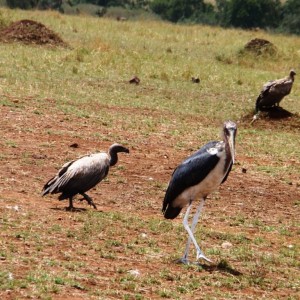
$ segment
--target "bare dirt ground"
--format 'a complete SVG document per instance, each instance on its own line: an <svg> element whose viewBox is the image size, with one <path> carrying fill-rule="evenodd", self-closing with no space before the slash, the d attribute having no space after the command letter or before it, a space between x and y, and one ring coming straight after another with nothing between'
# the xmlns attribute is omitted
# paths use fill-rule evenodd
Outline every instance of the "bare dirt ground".
<svg viewBox="0 0 300 300"><path fill-rule="evenodd" d="M112 142L100 140L90 133L98 132L109 137L111 133L121 136L130 143L136 139L132 132L125 132L117 126L115 128L101 127L91 119L82 119L65 115L60 111L44 110L41 114L36 113L34 99L11 99L18 107L2 106L0 112L0 124L2 137L0 145L1 165L0 164L1 196L0 214L11 216L11 207L17 205L20 213L30 214L28 222L37 222L46 228L58 223L65 231L83 226L74 216L93 210L84 202L75 201L75 206L84 210L72 213L64 210L68 203L58 201L55 196L41 198L41 190L44 184L64 162L96 149L106 150ZM252 171L251 166L254 158L243 156L242 149L238 149L237 163L228 180L215 195L219 199L207 201L203 217L198 226L202 226L236 234L243 232L252 244L257 237L269 238L270 246L265 252L276 252L281 247L276 234L264 235L258 227L237 227L224 221L223 216L228 220L240 215L245 215L250 219L257 219L263 225L276 227L299 217L299 206L295 206L295 200L299 201L299 174L291 174L290 183ZM161 212L161 206L164 193L163 188L155 183L167 183L174 168L188 153L174 148L175 138L163 133L150 135L131 147L129 155L119 155L120 163L125 169L112 168L108 177L109 181L102 183L89 193L98 207L98 212L119 212L125 215L129 213L146 222L154 217L163 219ZM109 279L116 276L116 269L121 268L126 270L137 269L145 276L150 276L162 268L172 270L173 274L181 274L188 271L166 258L178 247L174 240L174 246L164 244L165 235L148 234L156 240L163 251L148 263L142 255L125 256L121 245L116 260L98 256L93 249L77 258L86 264L86 272L96 273L97 277L84 281L84 285L89 288L103 290L118 288ZM286 300L286 295L291 292L285 288L277 288L275 283L272 292L255 287L235 291L221 286L220 291L225 293L232 292L237 299L272 299L281 298ZM68 240L57 240L56 246L42 251L41 259L47 257L59 260L67 253L75 252L73 242ZM16 255L26 256L30 259L32 249L30 243L12 236L1 236L2 244L14 243ZM71 289L64 289L56 295L52 295L53 299L88 299L86 292L79 287ZM224 272L213 263L204 273L194 271L199 278L212 277L221 272L228 276L235 276L228 272ZM1 299L14 299L27 297L22 290L1 292ZM19 278L25 277L31 265L20 264L14 266L14 277ZM146 228L128 228L127 237L123 237L124 243L132 237L143 233ZM287 246L294 243L298 228L289 228L291 235L287 235L285 242ZM143 292L143 296L148 299L160 299L148 286ZM237 261L231 261L236 273L245 273L244 267ZM274 273L269 274L267 270L264 276L276 282ZM203 292L208 293L216 287L204 285ZM136 114L134 109L125 109L128 116ZM168 286L172 287L175 283L174 278L168 278ZM1 267L8 267L4 258L0 263ZM101 238L101 232L95 232L99 237L99 244L104 242ZM183 219L179 218L171 222L180 224ZM155 112L141 110L139 113L151 114ZM212 237L209 243L218 243L217 239ZM259 120L256 126L262 126L264 121ZM287 120L278 121L283 127ZM111 109L107 107L102 109L102 113ZM79 144L77 148L69 146L75 143ZM76 132L80 133L79 137L73 136ZM202 299L198 294L195 299ZM51 107L51 98L49 101L48 106ZM119 176L126 179L120 181ZM186 300L190 297L182 295ZM184 249L184 243L179 245Z"/></svg>

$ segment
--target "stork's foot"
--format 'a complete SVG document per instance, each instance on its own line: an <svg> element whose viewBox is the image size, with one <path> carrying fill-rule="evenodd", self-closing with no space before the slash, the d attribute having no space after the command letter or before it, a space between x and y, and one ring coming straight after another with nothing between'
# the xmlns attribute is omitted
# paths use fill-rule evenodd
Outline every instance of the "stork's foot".
<svg viewBox="0 0 300 300"><path fill-rule="evenodd" d="M187 258L183 256L183 257L175 261L177 262L175 263L187 265L193 264L197 265L199 264L198 261L200 259L202 259L210 263L211 263L213 262L209 259L201 252L200 255L198 252L197 257L197 261L195 262L190 262Z"/></svg>
<svg viewBox="0 0 300 300"><path fill-rule="evenodd" d="M189 260L185 257L183 257L181 258L177 260L176 259L176 263L180 264L189 265L190 264Z"/></svg>
<svg viewBox="0 0 300 300"><path fill-rule="evenodd" d="M208 262L211 263L212 263L212 261L204 255L200 249L197 251L197 260L202 259L203 259Z"/></svg>

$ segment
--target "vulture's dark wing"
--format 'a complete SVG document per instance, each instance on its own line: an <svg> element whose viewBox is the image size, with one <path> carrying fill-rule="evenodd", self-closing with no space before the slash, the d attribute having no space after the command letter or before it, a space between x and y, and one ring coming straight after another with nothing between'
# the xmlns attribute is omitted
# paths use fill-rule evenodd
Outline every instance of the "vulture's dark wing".
<svg viewBox="0 0 300 300"><path fill-rule="evenodd" d="M269 95L269 92L271 88L274 84L275 81L270 81L265 84L264 85L256 101L256 111L257 113L259 109L260 110L265 104L263 103L267 101L264 99L268 99Z"/></svg>
<svg viewBox="0 0 300 300"><path fill-rule="evenodd" d="M82 158L74 163L68 168L67 172L63 174L60 178L58 185L59 191L63 193L62 197L59 198L62 199L69 197L78 193L83 193L87 191L92 188L107 176L109 168L109 159L107 153L97 153Z"/></svg>
<svg viewBox="0 0 300 300"><path fill-rule="evenodd" d="M277 79L279 80L270 81L264 85L262 90L259 96L256 101L256 112L260 111L258 110L263 110L263 108L269 108L277 104L279 104L282 99L291 92L292 87L293 83L293 79L289 77L285 77L287 78Z"/></svg>
<svg viewBox="0 0 300 300"><path fill-rule="evenodd" d="M109 168L109 159L107 153L98 153L84 156L74 161L67 163L61 168L56 176L45 185L43 195L50 193L62 193L66 196L59 199L63 199L71 196L81 192L85 192L92 188L104 178L105 178L108 172Z"/></svg>
<svg viewBox="0 0 300 300"><path fill-rule="evenodd" d="M42 192L42 196L43 196L49 193L52 185L55 184L56 180L58 180L68 169L76 160L72 160L74 161L70 161L64 164L61 169L59 169L58 173L47 182L44 186Z"/></svg>
<svg viewBox="0 0 300 300"><path fill-rule="evenodd" d="M287 77L279 80L274 81L274 83L270 88L270 93L274 95L274 96L278 95L283 97L289 94L291 91L293 83L293 81L291 78Z"/></svg>

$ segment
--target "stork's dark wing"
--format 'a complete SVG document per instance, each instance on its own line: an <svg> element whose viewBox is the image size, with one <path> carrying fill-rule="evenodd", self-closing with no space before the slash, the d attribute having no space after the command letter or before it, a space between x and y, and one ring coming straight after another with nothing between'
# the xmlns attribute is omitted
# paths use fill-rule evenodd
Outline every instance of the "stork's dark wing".
<svg viewBox="0 0 300 300"><path fill-rule="evenodd" d="M186 189L192 186L196 185L204 179L213 168L218 164L219 158L216 154L212 154L207 151L209 149L216 146L217 141L213 141L208 143L199 150L184 161L174 171L168 187L164 198L162 211L165 213L168 208L175 199ZM180 212L181 208L177 208L177 211L172 214L171 218L175 218Z"/></svg>

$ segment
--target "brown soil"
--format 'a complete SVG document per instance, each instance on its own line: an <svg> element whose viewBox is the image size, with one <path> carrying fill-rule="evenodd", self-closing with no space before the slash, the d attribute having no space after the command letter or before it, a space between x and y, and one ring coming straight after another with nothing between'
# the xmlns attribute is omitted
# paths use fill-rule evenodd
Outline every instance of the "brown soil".
<svg viewBox="0 0 300 300"><path fill-rule="evenodd" d="M1 30L0 33L0 42L21 42L25 44L47 45L54 46L68 47L68 44L62 40L60 36L48 28L44 25L38 22L31 20L20 20Z"/></svg>
<svg viewBox="0 0 300 300"><path fill-rule="evenodd" d="M161 186L154 185L158 182L168 182L175 166L189 154L189 150L176 150L177 137L173 137L162 131L145 137L137 137L135 132L125 131L120 127L111 128L103 126L99 128L99 123L92 119L81 119L58 111L39 108L40 115L35 113L37 103L31 98L18 99L5 95L20 108L2 106L0 112L0 125L2 138L0 144L1 162L0 166L1 194L1 202L0 213L7 218L16 218L8 207L18 205L21 214L29 215L32 222L39 222L48 228L58 224L66 233L82 226L80 220L76 220L73 213L64 210L68 203L66 201L58 202L56 196L42 198L40 193L43 185L65 161L89 152L93 149L107 149L112 143L100 140L93 133L100 132L104 136L120 136L132 144L129 155L120 155L120 163L125 169L112 168L108 176L110 181L102 183L88 193L94 200L100 212L118 212L135 215L146 223L151 217L163 219L161 212L161 205L164 193ZM225 184L206 202L204 214L198 225L212 228L214 232L245 234L255 249L255 239L263 237L270 240L271 248L265 250L277 253L282 246L276 234L265 235L258 226L252 227L236 226L225 221L240 215L246 216L250 220L258 220L264 225L278 227L294 219L295 225L299 215L299 207L295 207L295 201L300 199L298 174L291 175L289 183L257 172L252 169L253 164L267 165L270 163L262 157L248 157L242 154L242 146L237 145L237 163ZM157 243L163 251L147 261L143 254L126 255L120 245L120 253L114 260L101 256L92 249L85 248L87 252L78 257L75 250L73 256L83 263L80 273L95 274L82 284L89 289L103 291L117 288L123 274L116 270L138 269L144 278L167 270L174 276L197 276L200 281L224 273L224 277L230 277L245 272L242 261L231 261L236 271L224 272L213 265L203 272L185 268L172 262L167 257L176 250L178 243L174 239L174 244L166 244L165 240L168 235L158 235L148 233ZM292 292L284 288L276 287L277 275L267 273L263 275L270 282L269 292L257 286L236 290L222 286L219 290L233 295L234 299L283 299ZM76 240L64 239L56 240L55 235L48 238L55 240L55 245L41 250L41 258L48 257L54 261L61 261L64 254L80 246ZM87 292L75 287L69 288L62 286L59 295L52 294L53 299L97 299L88 296ZM13 243L16 254L31 257L33 249L25 242L12 236L0 236L4 244ZM26 298L25 288L17 291L9 290L3 291L1 299L21 299ZM187 295L181 299L202 299L203 295L210 295L217 287L203 284L201 288L202 295ZM21 278L28 275L30 264L14 265L14 276ZM130 117L136 114L157 114L148 110L137 110L128 108L125 113ZM161 299L149 288L145 288L142 292L145 299ZM144 229L129 229L125 242L142 233ZM123 110L116 107L103 107L96 108L104 114ZM85 202L74 202L75 206L83 209L78 214L90 209ZM176 291L176 281L167 279L167 287ZM55 107L53 99L45 99L46 107ZM286 246L293 242L291 236L286 236ZM96 232L100 244L106 242L101 239L101 232ZM291 234L296 236L297 228L290 227ZM215 244L220 240L213 237L208 241ZM126 178L126 182L118 182L118 177ZM181 223L183 219L177 218L172 223ZM8 268L4 259L1 263L3 268ZM199 146L199 141L195 139L190 142ZM281 123L289 123L289 119L282 119ZM183 251L185 244L179 244ZM116 299L124 299L121 294ZM125 228L119 228L119 234ZM48 134L48 129L54 133ZM9 144L10 140L16 144ZM48 143L49 147L42 146Z"/></svg>

